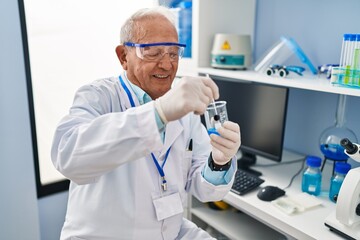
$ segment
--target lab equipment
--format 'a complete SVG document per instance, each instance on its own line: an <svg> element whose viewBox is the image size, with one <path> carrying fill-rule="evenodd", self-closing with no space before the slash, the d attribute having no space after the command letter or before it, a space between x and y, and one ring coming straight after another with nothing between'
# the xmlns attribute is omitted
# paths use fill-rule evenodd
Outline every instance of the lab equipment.
<svg viewBox="0 0 360 240"><path fill-rule="evenodd" d="M269 76L278 73L279 76L284 78L290 73L288 72L293 72L301 76L304 74L302 74L305 70L306 69L300 66L287 66L275 64L272 64L267 68L266 73Z"/></svg>
<svg viewBox="0 0 360 240"><path fill-rule="evenodd" d="M341 53L340 60L340 67L343 67L347 65L349 60L349 57L348 59L350 44L351 34L344 34L343 37Z"/></svg>
<svg viewBox="0 0 360 240"><path fill-rule="evenodd" d="M356 34L354 52L353 64L353 68L356 70L360 70L360 34Z"/></svg>
<svg viewBox="0 0 360 240"><path fill-rule="evenodd" d="M207 130L209 135L212 134L220 135L217 131L218 128L221 127L224 122L228 120L228 118L226 106L226 101L213 101L207 108L205 114L205 119Z"/></svg>
<svg viewBox="0 0 360 240"><path fill-rule="evenodd" d="M344 34L342 43L340 60L339 67L332 69L331 83L335 85L345 86L349 87L360 88L360 34Z"/></svg>
<svg viewBox="0 0 360 240"><path fill-rule="evenodd" d="M360 239L360 167L357 167L350 170L347 174L342 184L337 200L336 206L336 210L328 216L325 220L325 225L335 232L339 233L339 234L348 239ZM349 157L358 162L360 162L360 154L359 149L360 145L352 142L349 139L343 138L340 143L345 149L344 151Z"/></svg>
<svg viewBox="0 0 360 240"><path fill-rule="evenodd" d="M215 110L215 116L217 116L218 115L216 107L214 110ZM215 100L213 98L213 102L212 102L215 107ZM205 75L207 76L205 77L210 78L210 75L208 74Z"/></svg>
<svg viewBox="0 0 360 240"><path fill-rule="evenodd" d="M220 33L215 35L213 43L211 54L211 66L215 68L232 69L246 69L250 67L252 60L251 55L252 57L251 42L250 35L246 35L228 34Z"/></svg>
<svg viewBox="0 0 360 240"><path fill-rule="evenodd" d="M257 196L260 200L267 201L271 201L275 200L280 197L285 195L285 191L276 186L266 186L259 190Z"/></svg>
<svg viewBox="0 0 360 240"><path fill-rule="evenodd" d="M288 88L277 86L273 86L251 82L244 82L239 80L215 76L210 76L218 86L221 98L227 102L227 113L230 120L239 124L241 128L241 139L242 141L238 163L239 168L261 176L260 172L251 169L251 165L255 164L257 156L261 156L273 161L280 162L282 158L284 133L285 133L286 114L288 98Z"/></svg>
<svg viewBox="0 0 360 240"><path fill-rule="evenodd" d="M302 191L317 196L320 194L321 190L322 176L320 168L322 160L318 157L314 156L308 156L306 159L307 168L304 170L302 178Z"/></svg>
<svg viewBox="0 0 360 240"><path fill-rule="evenodd" d="M291 56L295 55L302 63L306 65L313 74L317 74L317 70L311 62L310 60L301 48L294 39L285 37L281 37L279 42L278 42L271 48L266 52L264 56L257 61L254 65L254 71L265 73L268 67L272 64L286 65L286 64L290 65L288 61Z"/></svg>
<svg viewBox="0 0 360 240"><path fill-rule="evenodd" d="M351 168L351 165L348 163L341 162L337 162L335 165L335 172L333 176L331 177L331 181L329 195L329 199L334 202L336 202L341 186L346 175Z"/></svg>
<svg viewBox="0 0 360 240"><path fill-rule="evenodd" d="M334 171L335 161L345 161L348 159L348 155L344 153L344 148L340 144L341 139L347 137L351 139L351 141L357 141L355 133L351 130L345 126L345 119L347 95L338 95L338 101L336 111L335 120L335 124L332 126L327 128L321 133L319 141L320 149L324 156L324 163L321 169L322 171L327 160L331 160L334 161L333 166L333 173Z"/></svg>
<svg viewBox="0 0 360 240"><path fill-rule="evenodd" d="M240 169L239 168L235 174L234 182L232 186L231 191L239 195L243 195L256 189L265 181L258 176L252 174Z"/></svg>

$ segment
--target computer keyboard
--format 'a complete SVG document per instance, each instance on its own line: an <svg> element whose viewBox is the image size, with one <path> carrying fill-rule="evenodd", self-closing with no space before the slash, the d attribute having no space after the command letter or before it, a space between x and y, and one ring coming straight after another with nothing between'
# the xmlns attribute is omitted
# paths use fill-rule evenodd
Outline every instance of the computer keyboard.
<svg viewBox="0 0 360 240"><path fill-rule="evenodd" d="M255 189L264 182L264 180L257 176L249 173L244 170L238 169L236 173L233 185L231 191L237 194L242 195L243 195Z"/></svg>

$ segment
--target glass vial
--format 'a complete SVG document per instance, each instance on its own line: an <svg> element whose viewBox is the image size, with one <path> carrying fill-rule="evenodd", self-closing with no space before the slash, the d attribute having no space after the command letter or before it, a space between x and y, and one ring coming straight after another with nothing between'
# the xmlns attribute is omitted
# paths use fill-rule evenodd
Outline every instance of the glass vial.
<svg viewBox="0 0 360 240"><path fill-rule="evenodd" d="M320 195L321 189L321 185L322 177L320 168L322 160L318 157L314 156L309 156L306 158L306 162L307 166L303 173L302 180L302 191L316 196Z"/></svg>
<svg viewBox="0 0 360 240"><path fill-rule="evenodd" d="M335 165L335 170L334 174L331 179L331 181L329 195L330 200L336 203L339 192L342 184L346 175L351 168L351 165L347 163L343 162L336 162Z"/></svg>
<svg viewBox="0 0 360 240"><path fill-rule="evenodd" d="M344 67L347 65L345 64L346 60L348 51L348 47L350 39L351 34L344 34L343 37L341 52L340 61L339 67Z"/></svg>

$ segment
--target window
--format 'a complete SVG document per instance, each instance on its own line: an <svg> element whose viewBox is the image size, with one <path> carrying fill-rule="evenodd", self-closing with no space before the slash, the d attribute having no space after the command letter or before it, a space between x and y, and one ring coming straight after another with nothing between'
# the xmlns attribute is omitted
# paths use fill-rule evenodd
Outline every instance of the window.
<svg viewBox="0 0 360 240"><path fill-rule="evenodd" d="M146 7L154 5L156 1L152 0L123 1L115 0L49 0L19 0L20 12L21 17L29 96L35 166L38 197L44 196L68 189L69 182L54 167L50 158L51 143L56 126L62 117L66 115L71 105L75 91L81 86L96 79L117 75L122 71L115 52L115 48L119 43L121 25L139 6Z"/></svg>

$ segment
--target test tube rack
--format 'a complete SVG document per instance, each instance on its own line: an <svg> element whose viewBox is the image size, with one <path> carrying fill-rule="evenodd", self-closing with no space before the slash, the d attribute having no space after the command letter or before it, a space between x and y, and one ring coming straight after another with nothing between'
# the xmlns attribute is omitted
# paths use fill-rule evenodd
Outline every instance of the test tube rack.
<svg viewBox="0 0 360 240"><path fill-rule="evenodd" d="M337 85L355 88L360 88L360 34L344 34L343 38L341 54L339 67L333 67L331 74L331 82L333 85Z"/></svg>

